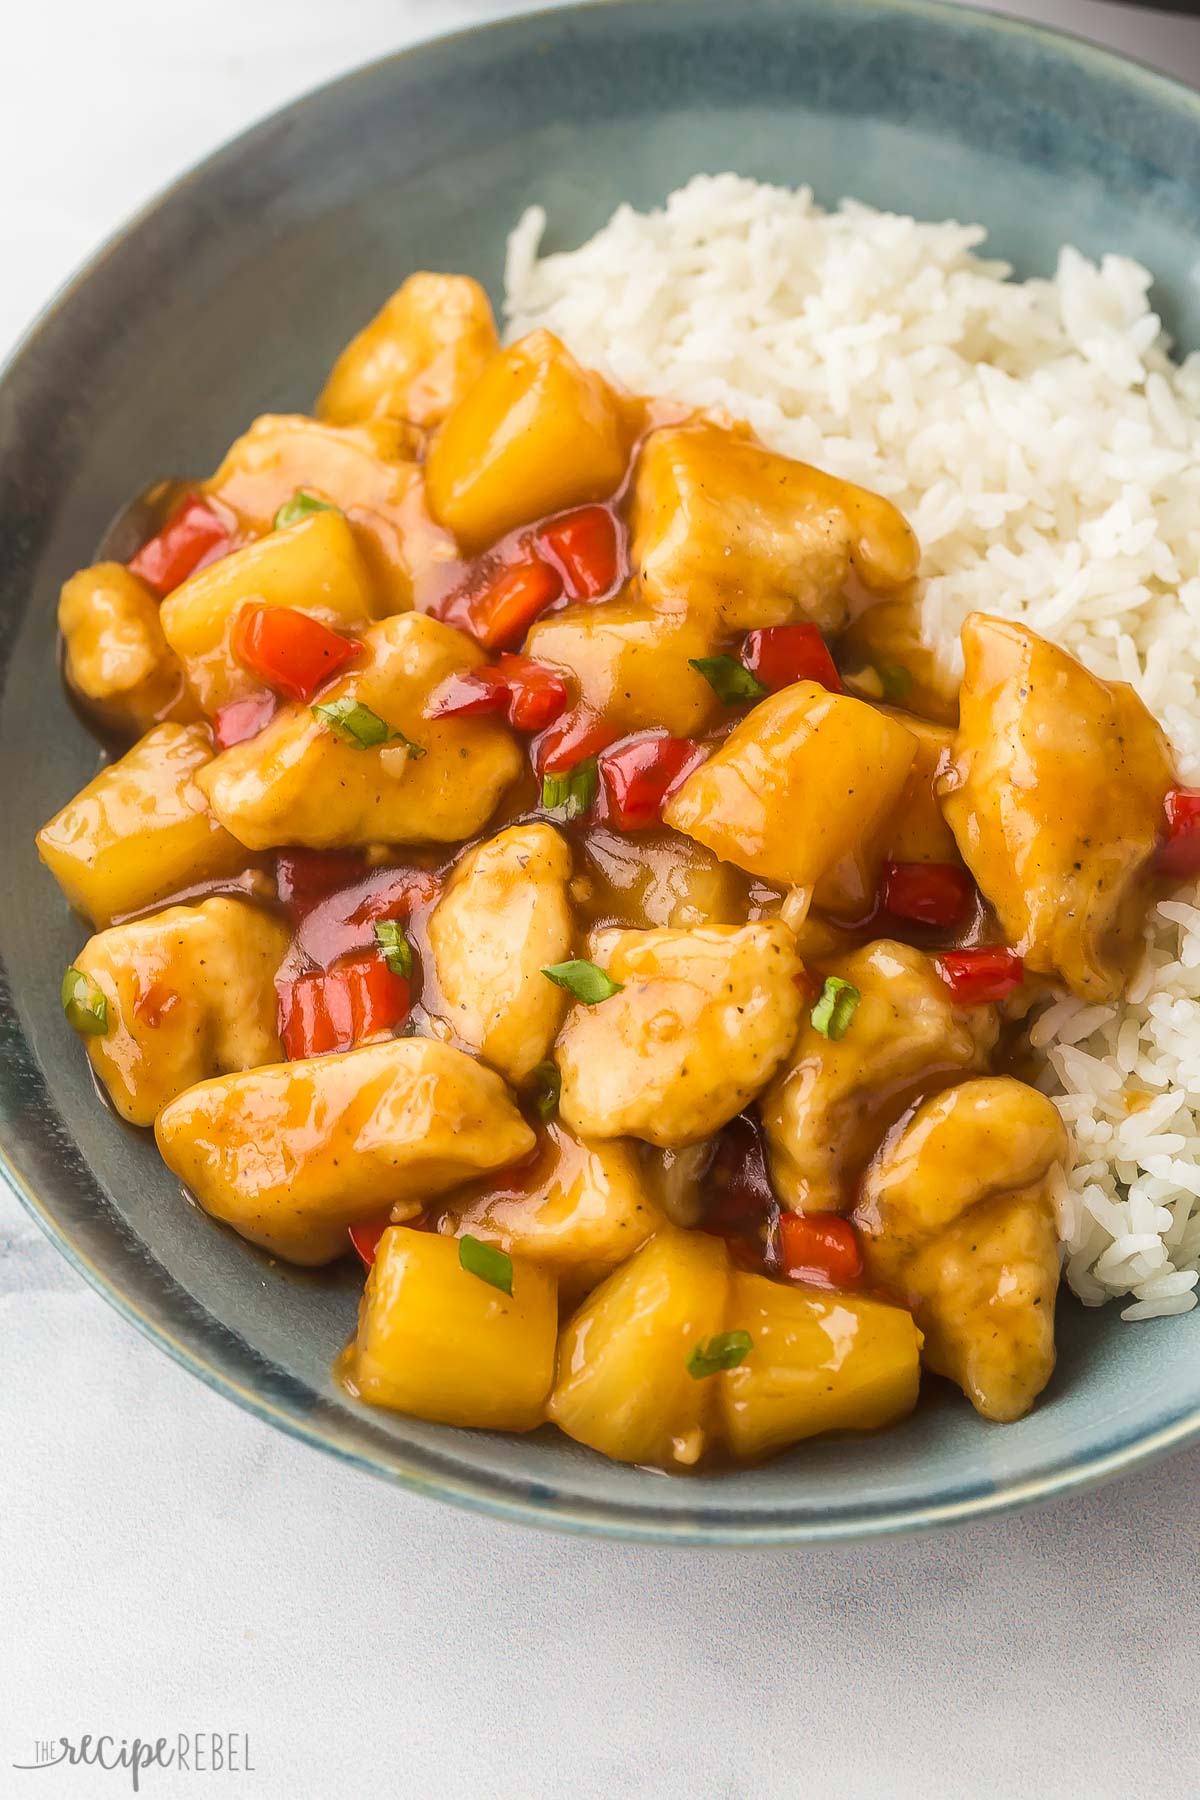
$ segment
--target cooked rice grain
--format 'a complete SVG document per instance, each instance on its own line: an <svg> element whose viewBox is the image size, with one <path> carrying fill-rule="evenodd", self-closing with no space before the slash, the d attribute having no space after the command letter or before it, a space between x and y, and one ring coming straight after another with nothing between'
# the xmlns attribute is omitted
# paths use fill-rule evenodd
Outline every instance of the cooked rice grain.
<svg viewBox="0 0 1200 1800"><path fill-rule="evenodd" d="M580 356L638 392L669 394L746 419L769 445L887 494L910 518L924 547L926 631L955 668L959 625L973 608L1023 619L1070 650L1102 677L1131 681L1172 736L1183 781L1200 781L1200 355L1175 364L1149 298L1150 273L1123 255L1094 262L1064 247L1053 280L1013 281L1008 265L981 257L984 228L884 214L850 200L826 214L805 188L793 193L728 175L698 178L646 216L624 207L580 250L538 258L546 215L531 207L510 237L506 301L512 336L541 325L559 332ZM1191 889L1157 908L1143 965L1122 1008L1056 1001L1033 1026L1047 1060L1045 1080L1074 1136L1077 1160L1057 1204L1069 1282L1088 1305L1131 1295L1124 1319L1180 1312L1195 1306L1200 1253L1200 914Z"/></svg>

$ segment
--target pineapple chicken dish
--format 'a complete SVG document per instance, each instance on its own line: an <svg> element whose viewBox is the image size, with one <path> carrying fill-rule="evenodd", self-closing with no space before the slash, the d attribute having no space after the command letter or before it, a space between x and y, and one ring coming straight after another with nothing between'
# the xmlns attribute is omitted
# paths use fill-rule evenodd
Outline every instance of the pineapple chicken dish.
<svg viewBox="0 0 1200 1800"><path fill-rule="evenodd" d="M1200 795L1178 785L1165 735L1130 687L1101 680L1023 625L976 612L963 629L961 686L920 635L919 545L888 501L766 449L738 422L617 392L544 329L502 348L483 289L467 277L415 274L344 350L310 416L259 417L206 481L156 490L154 530L128 562L102 561L65 582L58 617L71 698L117 754L38 834L40 856L92 932L63 978L63 1007L116 1114L154 1133L164 1162L203 1210L271 1257L312 1268L357 1253L368 1270L354 1339L328 1353L353 1400L451 1426L527 1432L547 1423L604 1456L677 1473L754 1462L822 1432L874 1430L909 1414L924 1371L953 1383L986 1420L1019 1420L1052 1377L1060 1262L1055 1203L1070 1145L1027 1038L1030 1013L1057 994L1113 1001L1129 982L1160 879L1198 862Z"/></svg>

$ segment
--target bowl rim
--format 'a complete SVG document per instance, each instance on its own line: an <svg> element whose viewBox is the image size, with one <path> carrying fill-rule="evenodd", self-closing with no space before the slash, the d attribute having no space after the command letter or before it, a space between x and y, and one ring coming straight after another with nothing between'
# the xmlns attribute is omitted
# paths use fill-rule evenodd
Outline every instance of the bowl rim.
<svg viewBox="0 0 1200 1800"><path fill-rule="evenodd" d="M962 1525L1086 1491L1200 1440L1200 1404L1159 1425L1100 1447L1067 1465L945 1500L889 1503L869 1513L827 1517L764 1512L668 1516L618 1500L556 1495L545 1483L465 1470L463 1464L390 1439L384 1455L340 1441L298 1409L245 1382L209 1358L206 1332L220 1321L171 1325L151 1314L54 1214L19 1166L23 1132L6 1119L0 1126L0 1177L70 1265L118 1314L205 1385L283 1433L397 1486L505 1521L589 1537L658 1545L760 1548L844 1544ZM17 339L0 368L0 393L54 322L106 262L148 220L226 162L242 159L260 137L274 131L316 99L330 97L390 65L416 66L467 39L502 36L531 25L562 32L582 16L613 12L686 13L695 0L576 0L572 5L532 7L420 39L311 86L224 141L163 186L105 236L81 265L54 289ZM1072 32L944 0L824 0L844 11L893 15L952 28L966 36L1025 41L1049 55L1138 89L1200 126L1200 92L1180 79ZM29 1048L10 994L0 981L0 1011ZM167 1301L191 1302L185 1287L157 1264ZM115 1214L112 1223L135 1244L140 1241ZM749 5L769 7L772 0L749 0Z"/></svg>

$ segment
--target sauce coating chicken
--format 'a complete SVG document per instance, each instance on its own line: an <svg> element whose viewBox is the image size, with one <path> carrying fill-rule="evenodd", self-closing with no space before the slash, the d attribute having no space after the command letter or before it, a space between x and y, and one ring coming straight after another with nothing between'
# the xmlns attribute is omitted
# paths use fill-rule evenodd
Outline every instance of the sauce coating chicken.
<svg viewBox="0 0 1200 1800"><path fill-rule="evenodd" d="M590 1452L681 1473L772 1456L817 1434L884 1428L917 1405L922 1365L953 1380L988 1419L1019 1418L1051 1377L1059 1264L1053 1198L1071 1147L1052 1103L1010 1073L1032 1062L1025 1023L1044 996L1118 997L1137 948L1154 877L1200 874L1200 793L1176 788L1165 738L1128 689L1101 681L1023 627L977 616L967 623L961 707L952 645L925 641L917 541L890 502L758 444L745 427L622 393L545 330L502 347L483 290L469 277L416 272L336 360L316 411L253 421L208 482L164 483L144 500L157 525L127 566L107 561L68 579L58 610L71 692L105 731L145 734L48 822L37 843L67 902L99 929L64 974L62 1006L123 1121L154 1128L163 1160L206 1211L273 1256L312 1268L355 1253L370 1267L353 1338L335 1367L351 1400L454 1426L527 1432L548 1421Z"/></svg>

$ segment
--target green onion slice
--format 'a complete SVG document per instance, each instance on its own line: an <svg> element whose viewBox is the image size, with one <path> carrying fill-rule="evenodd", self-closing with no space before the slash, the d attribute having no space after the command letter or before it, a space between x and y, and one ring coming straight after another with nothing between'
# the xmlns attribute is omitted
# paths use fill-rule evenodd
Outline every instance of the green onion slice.
<svg viewBox="0 0 1200 1800"><path fill-rule="evenodd" d="M308 517L326 510L338 512L340 509L304 490L297 490L290 499L281 506L274 517L273 524L274 529L283 529Z"/></svg>
<svg viewBox="0 0 1200 1800"><path fill-rule="evenodd" d="M810 1014L812 1024L821 1034L834 1041L840 1040L848 1029L862 995L854 986L839 978L831 976L826 978L820 995Z"/></svg>
<svg viewBox="0 0 1200 1800"><path fill-rule="evenodd" d="M105 995L86 973L74 966L67 969L62 982L61 991L62 1007L67 1020L76 1031L86 1035L102 1035L108 1030L108 1004Z"/></svg>
<svg viewBox="0 0 1200 1800"><path fill-rule="evenodd" d="M414 743L402 732L391 726L364 704L349 696L337 701L312 704L311 714L343 741L358 749L369 749L391 742L403 744L414 759L426 755L425 747Z"/></svg>
<svg viewBox="0 0 1200 1800"><path fill-rule="evenodd" d="M752 1348L753 1340L747 1331L739 1329L717 1335L696 1345L686 1359L686 1368L693 1379L702 1379L736 1367L741 1364Z"/></svg>
<svg viewBox="0 0 1200 1800"><path fill-rule="evenodd" d="M712 657L689 659L689 665L703 676L721 700L726 704L734 705L763 698L770 690L764 685L737 659L729 655L720 655Z"/></svg>
<svg viewBox="0 0 1200 1800"><path fill-rule="evenodd" d="M572 959L562 963L543 967L541 971L550 981L567 990L578 1000L587 1005L596 1005L610 998L622 990L623 984L614 981L593 962L583 959Z"/></svg>
<svg viewBox="0 0 1200 1800"><path fill-rule="evenodd" d="M909 670L902 665L873 665L880 681L885 700L894 703L902 703L912 694L913 678Z"/></svg>
<svg viewBox="0 0 1200 1800"><path fill-rule="evenodd" d="M548 1121L557 1111L561 1089L561 1073L555 1061L545 1060L533 1070L533 1079L535 1083L534 1102L537 1112L543 1121Z"/></svg>
<svg viewBox="0 0 1200 1800"><path fill-rule="evenodd" d="M406 978L411 976L413 969L413 955L411 945L401 925L394 920L381 920L374 925L375 939L389 970L395 975Z"/></svg>
<svg viewBox="0 0 1200 1800"><path fill-rule="evenodd" d="M465 1235L458 1239L460 1265L464 1270L509 1296L512 1294L513 1271L512 1259L507 1253L470 1235Z"/></svg>
<svg viewBox="0 0 1200 1800"><path fill-rule="evenodd" d="M597 758L591 757L560 773L545 773L542 782L541 806L543 810L557 813L565 820L582 817L589 811L596 797L598 786Z"/></svg>

